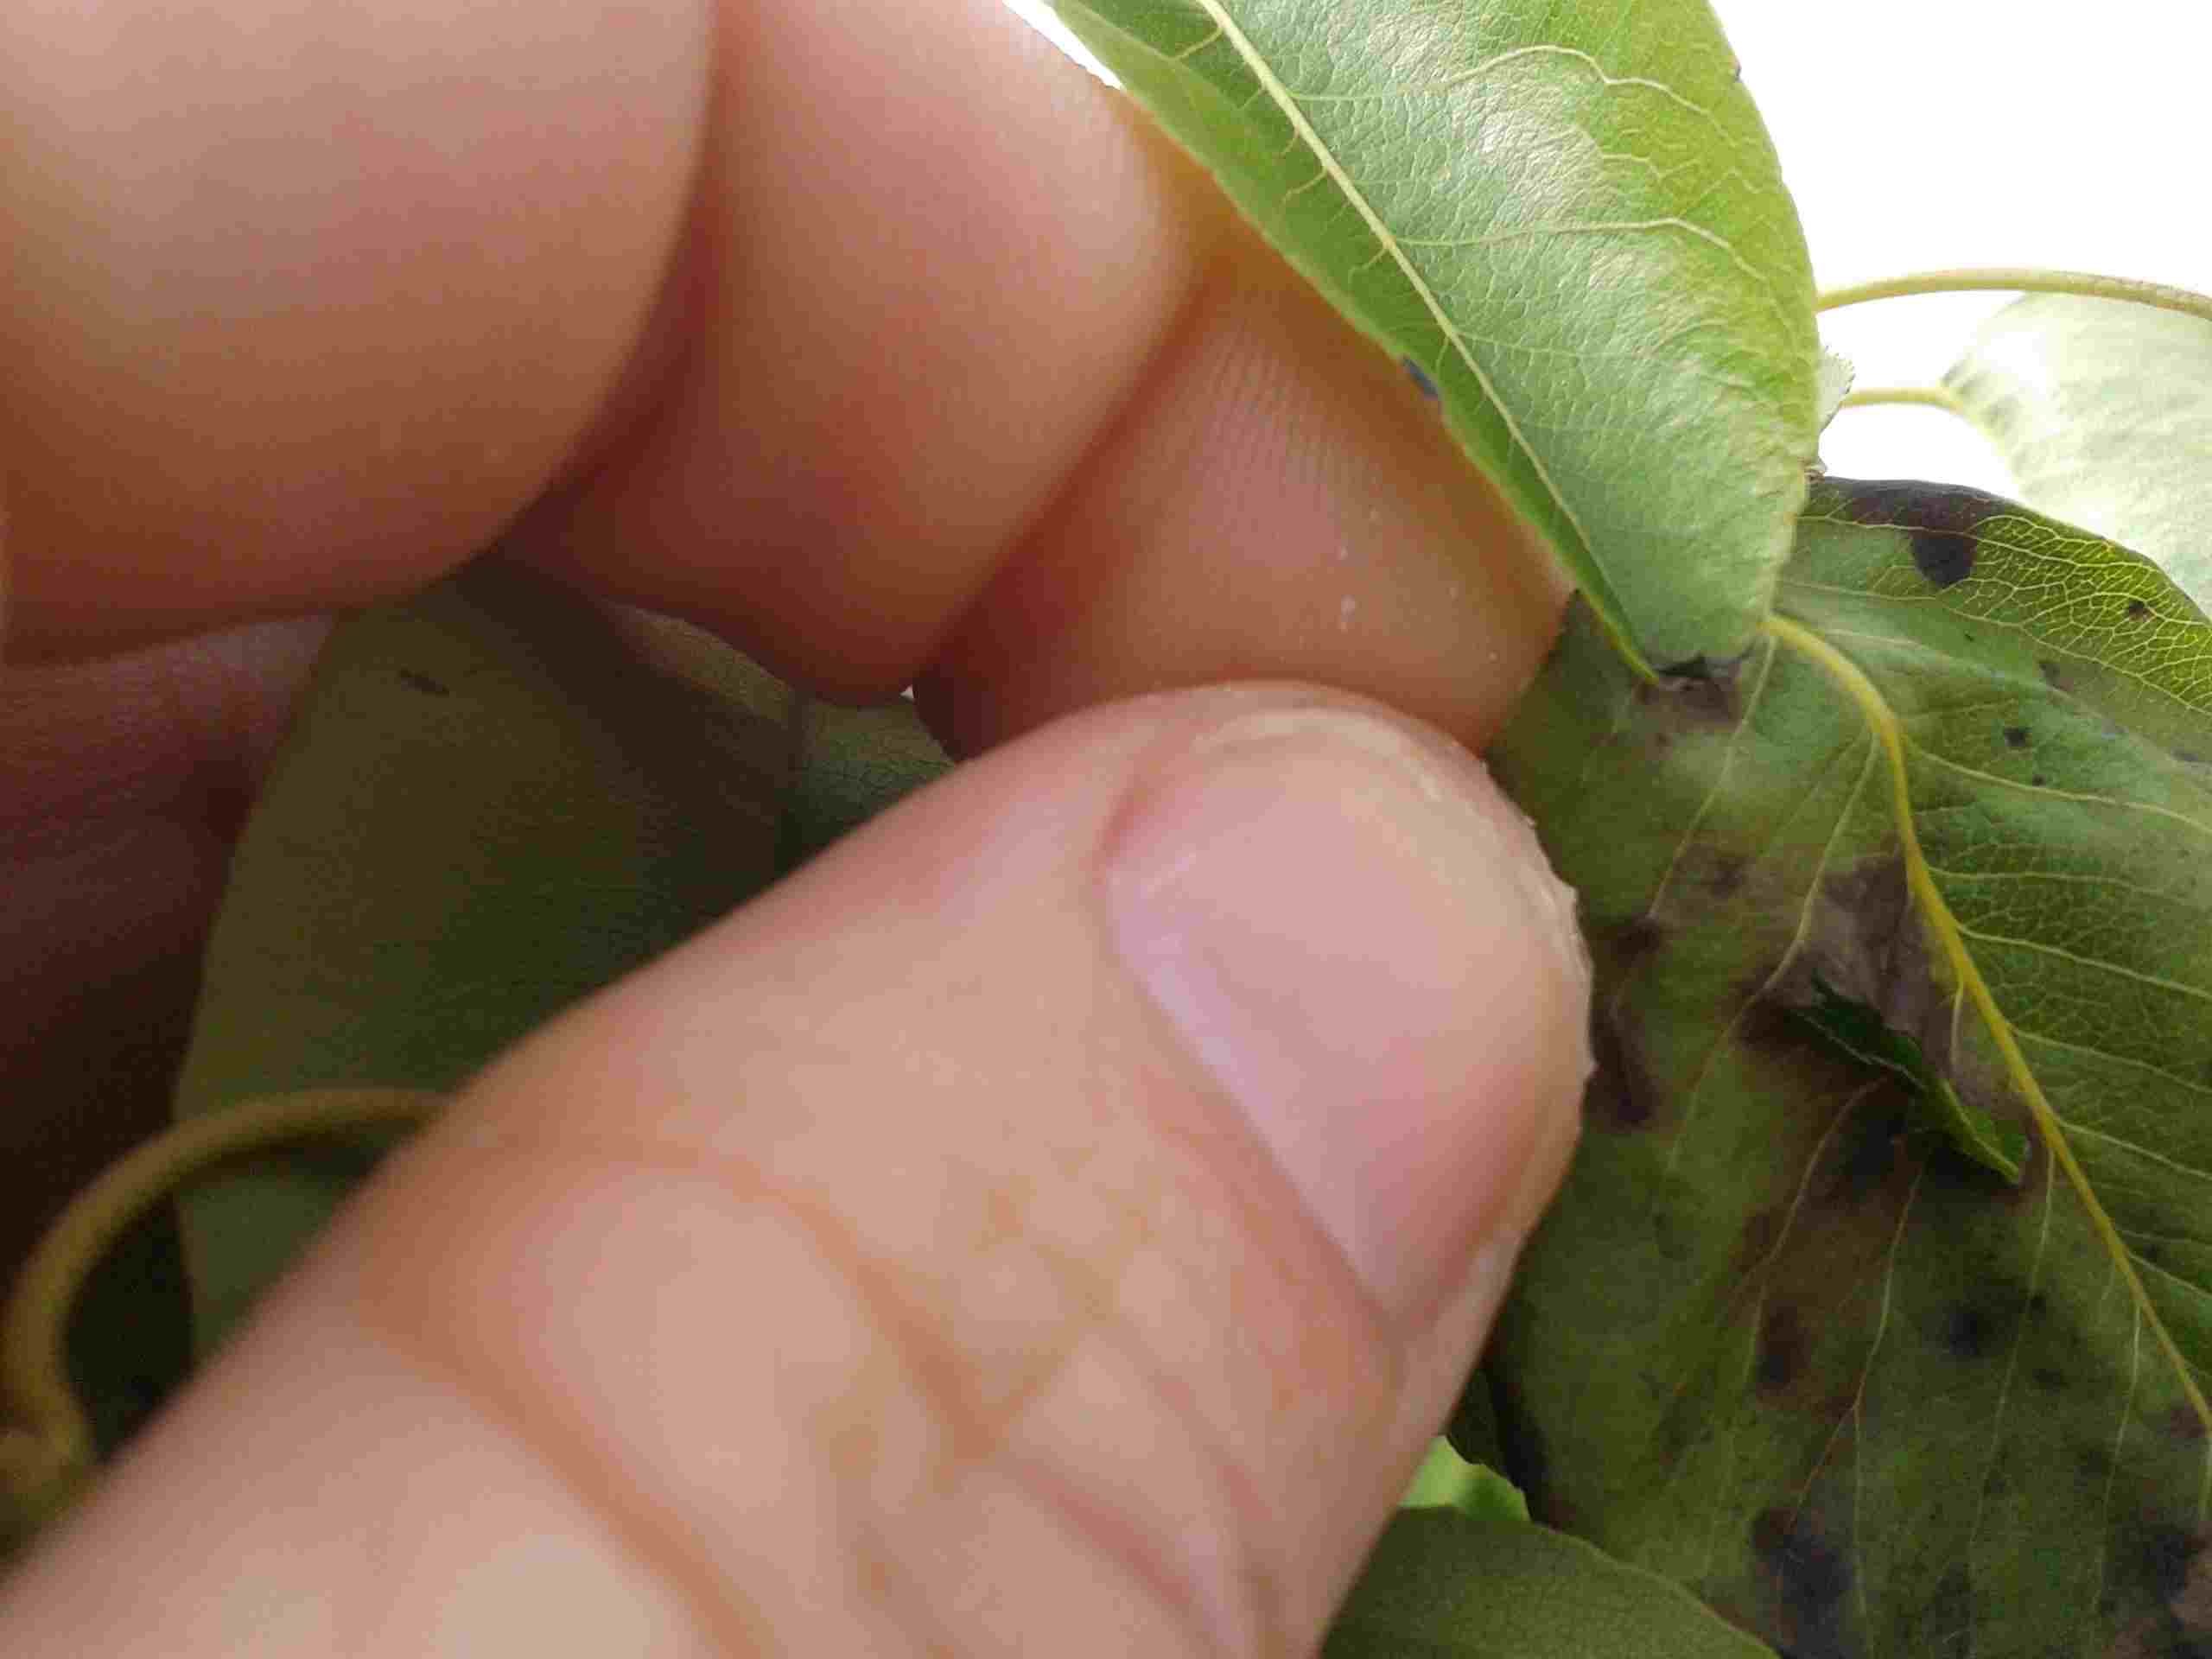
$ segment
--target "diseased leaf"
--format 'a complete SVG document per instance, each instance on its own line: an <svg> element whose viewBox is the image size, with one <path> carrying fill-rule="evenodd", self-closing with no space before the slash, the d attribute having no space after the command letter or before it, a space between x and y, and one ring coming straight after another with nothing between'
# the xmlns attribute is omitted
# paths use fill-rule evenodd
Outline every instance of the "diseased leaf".
<svg viewBox="0 0 2212 1659"><path fill-rule="evenodd" d="M1770 1649L1725 1624L1673 1583L1613 1560L1582 1540L1522 1522L1434 1507L1395 1514L1327 1637L1323 1651L1331 1659L1400 1659L1421 1655L1490 1659L1775 1659Z"/></svg>
<svg viewBox="0 0 2212 1659"><path fill-rule="evenodd" d="M2053 294L2029 296L1987 321L1944 381L1971 419L1986 433L2009 464L2026 503L2125 543L2156 561L2201 605L2212 601L2212 321L2121 301Z"/></svg>
<svg viewBox="0 0 2212 1659"><path fill-rule="evenodd" d="M1713 14L1702 0L1569 8L1535 0L1471 0L1411 8L1394 0L1054 0L1068 26L1220 180L1244 211L1338 309L1438 391L1446 423L1472 457L1548 539L1631 657L1653 667L1732 657L1750 645L1789 539L1819 427L1810 264L1771 147Z"/></svg>
<svg viewBox="0 0 2212 1659"><path fill-rule="evenodd" d="M1942 486L1820 483L1763 640L1733 677L1664 687L1637 682L1580 612L1494 760L1581 898L1599 974L1588 1132L1561 1201L1535 1239L1485 1364L1510 1473L1540 1517L1688 1586L1725 1617L1794 1654L1891 1659L2185 1654L2212 1640L2212 1451L2204 1395L2212 1333L2212 626L2148 561L1989 496ZM1817 979L1907 1036L1971 1108L2035 1134L2018 1186L1972 1161L1914 1105L1893 1070L1845 1056L1796 1015Z"/></svg>

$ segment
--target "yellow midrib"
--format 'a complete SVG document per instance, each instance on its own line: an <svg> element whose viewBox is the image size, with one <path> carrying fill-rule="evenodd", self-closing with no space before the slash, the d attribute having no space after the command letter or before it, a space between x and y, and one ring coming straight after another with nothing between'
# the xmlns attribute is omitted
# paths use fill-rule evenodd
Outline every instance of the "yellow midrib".
<svg viewBox="0 0 2212 1659"><path fill-rule="evenodd" d="M2081 1166L2060 1123L1940 893L1921 849L1910 804L1904 736L1895 714L1873 683L1857 664L1810 628L1771 613L1761 626L1770 636L1811 661L1853 699L1888 756L1896 818L1910 893L1932 928L1959 982L1969 995L1996 1043L2012 1084L2027 1104L2037 1131L2077 1196L2174 1372L2197 1420L2212 1433L2212 1408L2150 1297L2123 1241Z"/></svg>

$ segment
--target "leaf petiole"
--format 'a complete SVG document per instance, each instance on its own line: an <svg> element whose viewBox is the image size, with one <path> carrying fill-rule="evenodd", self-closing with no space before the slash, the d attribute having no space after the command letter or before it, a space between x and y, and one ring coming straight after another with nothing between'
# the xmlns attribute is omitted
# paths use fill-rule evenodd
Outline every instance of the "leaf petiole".
<svg viewBox="0 0 2212 1659"><path fill-rule="evenodd" d="M1816 313L1878 300L1924 295L1980 291L2046 292L2117 300L2187 314L2212 322L2212 297L2176 286L2091 273L2042 268L1998 267L1936 270L1854 285L1821 293L1814 302Z"/></svg>
<svg viewBox="0 0 2212 1659"><path fill-rule="evenodd" d="M423 1091L388 1087L313 1090L250 1100L222 1112L181 1122L114 1163L71 1203L42 1238L18 1278L0 1326L0 1391L16 1422L0 1430L0 1491L15 1514L1 1519L36 1522L59 1508L93 1465L96 1451L91 1425L68 1384L64 1343L68 1315L86 1278L121 1234L149 1205L216 1163L285 1141L366 1128L414 1126L435 1115L444 1097Z"/></svg>
<svg viewBox="0 0 2212 1659"><path fill-rule="evenodd" d="M1923 386L1878 386L1851 391L1840 400L1839 409L1898 405L1936 407L1966 420L1972 417L1957 395L1943 385Z"/></svg>

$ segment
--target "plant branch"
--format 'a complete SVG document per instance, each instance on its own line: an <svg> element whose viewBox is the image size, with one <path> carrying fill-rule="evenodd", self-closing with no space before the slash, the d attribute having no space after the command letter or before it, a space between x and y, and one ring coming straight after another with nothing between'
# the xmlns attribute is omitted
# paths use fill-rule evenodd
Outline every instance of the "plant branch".
<svg viewBox="0 0 2212 1659"><path fill-rule="evenodd" d="M1816 313L1880 299L1932 294L1981 291L2048 292L2119 300L2182 313L2212 321L2212 297L2174 286L2091 273L2045 269L2000 267L1936 270L1829 290L1815 298Z"/></svg>
<svg viewBox="0 0 2212 1659"><path fill-rule="evenodd" d="M68 1315L85 1279L124 1230L152 1203L218 1162L281 1142L359 1129L419 1124L442 1107L443 1097L416 1090L361 1088L315 1090L250 1100L224 1112L180 1122L112 1164L68 1205L43 1236L20 1274L0 1327L0 1393L17 1421L0 1433L0 1491L16 1501L26 1516L41 1516L58 1505L95 1461L92 1428L68 1385L64 1342Z"/></svg>

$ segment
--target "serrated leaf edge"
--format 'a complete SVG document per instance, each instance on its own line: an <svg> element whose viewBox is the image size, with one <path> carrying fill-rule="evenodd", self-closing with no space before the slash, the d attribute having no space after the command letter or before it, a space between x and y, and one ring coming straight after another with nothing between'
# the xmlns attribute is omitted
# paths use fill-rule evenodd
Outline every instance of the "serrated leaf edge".
<svg viewBox="0 0 2212 1659"><path fill-rule="evenodd" d="M1780 614L1770 614L1761 626L1769 637L1809 661L1853 700L1887 757L1900 846L1910 890L1960 984L1965 988L1999 1049L2011 1082L2027 1106L2038 1134L2083 1205L2096 1234L2128 1288L2139 1317L2147 1322L2209 1440L2198 1505L2200 1524L2212 1504L2212 1408L2151 1299L2121 1236L2077 1160L2063 1129L1942 898L1920 845L1910 804L1904 734L1897 718L1878 687L1855 663L1810 628Z"/></svg>

